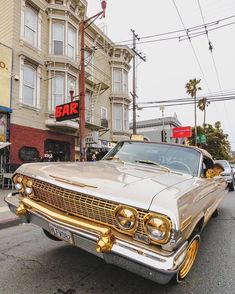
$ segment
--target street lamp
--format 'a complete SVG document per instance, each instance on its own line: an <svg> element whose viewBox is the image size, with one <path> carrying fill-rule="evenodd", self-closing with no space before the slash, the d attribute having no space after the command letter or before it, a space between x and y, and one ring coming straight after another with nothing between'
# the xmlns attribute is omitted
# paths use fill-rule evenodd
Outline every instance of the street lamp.
<svg viewBox="0 0 235 294"><path fill-rule="evenodd" d="M102 0L101 5L102 11L99 12L93 16L85 20L83 19L80 23L81 45L80 66L79 87L80 91L79 108L80 120L79 124L80 146L80 161L84 161L86 160L85 143L85 51L85 37L84 39L85 33L85 29L91 25L98 17L103 18L101 17L105 17L105 12L107 4L107 0Z"/></svg>
<svg viewBox="0 0 235 294"><path fill-rule="evenodd" d="M69 89L70 99L72 102L74 98L74 85L71 81L70 83Z"/></svg>

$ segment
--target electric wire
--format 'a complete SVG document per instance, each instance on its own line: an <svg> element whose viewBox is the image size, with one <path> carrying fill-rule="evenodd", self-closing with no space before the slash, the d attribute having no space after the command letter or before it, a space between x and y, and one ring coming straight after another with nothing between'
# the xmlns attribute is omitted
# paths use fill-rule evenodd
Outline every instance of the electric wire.
<svg viewBox="0 0 235 294"><path fill-rule="evenodd" d="M197 0L197 1L199 8L202 19L204 26L206 34L206 35L208 42L209 48L211 55L211 56L213 63L214 68L216 75L216 76L221 93L221 94L223 93L220 79L218 71L215 60L214 56L212 50L213 52L213 47L209 38L208 32L205 24L205 20L202 9L200 2L200 0ZM228 113L227 108L225 104L225 102L223 102L224 108L226 113L226 117L228 122L228 125L232 125L231 124Z"/></svg>
<svg viewBox="0 0 235 294"><path fill-rule="evenodd" d="M184 27L186 34L188 37L189 42L193 52L198 65L202 74L204 81L209 92L210 92L210 89L203 70L198 57L196 53L195 49L190 38L188 34L188 32L185 26L182 18L177 6L175 2L175 0L172 0L175 8L179 17L183 27Z"/></svg>

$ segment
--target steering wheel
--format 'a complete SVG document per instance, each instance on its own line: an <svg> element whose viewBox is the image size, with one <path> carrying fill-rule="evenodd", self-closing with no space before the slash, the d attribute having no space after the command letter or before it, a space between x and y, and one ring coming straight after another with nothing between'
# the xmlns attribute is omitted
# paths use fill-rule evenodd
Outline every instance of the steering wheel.
<svg viewBox="0 0 235 294"><path fill-rule="evenodd" d="M189 172L189 174L192 174L190 167L183 162L177 161L173 161L168 164L170 166L175 166L177 168L178 166L180 170Z"/></svg>

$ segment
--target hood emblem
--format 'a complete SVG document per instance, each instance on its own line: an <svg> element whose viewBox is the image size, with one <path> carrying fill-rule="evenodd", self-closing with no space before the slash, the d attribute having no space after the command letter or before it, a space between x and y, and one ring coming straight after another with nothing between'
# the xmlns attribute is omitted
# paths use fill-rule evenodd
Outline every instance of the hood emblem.
<svg viewBox="0 0 235 294"><path fill-rule="evenodd" d="M72 181L68 179L62 178L57 176L49 175L51 177L58 181L65 182L63 183L68 183L76 186L83 187L98 188L97 186L87 184L78 182L76 181Z"/></svg>

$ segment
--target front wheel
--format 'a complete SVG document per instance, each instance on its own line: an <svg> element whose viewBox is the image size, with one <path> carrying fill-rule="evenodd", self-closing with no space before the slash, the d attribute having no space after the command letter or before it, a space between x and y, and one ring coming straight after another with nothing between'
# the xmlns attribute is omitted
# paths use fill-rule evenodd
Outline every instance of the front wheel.
<svg viewBox="0 0 235 294"><path fill-rule="evenodd" d="M191 238L187 248L187 250L185 258L181 266L176 274L175 278L175 282L177 283L181 283L186 277L190 271L194 263L198 252L200 241L200 236L197 232L197 234L194 234Z"/></svg>

